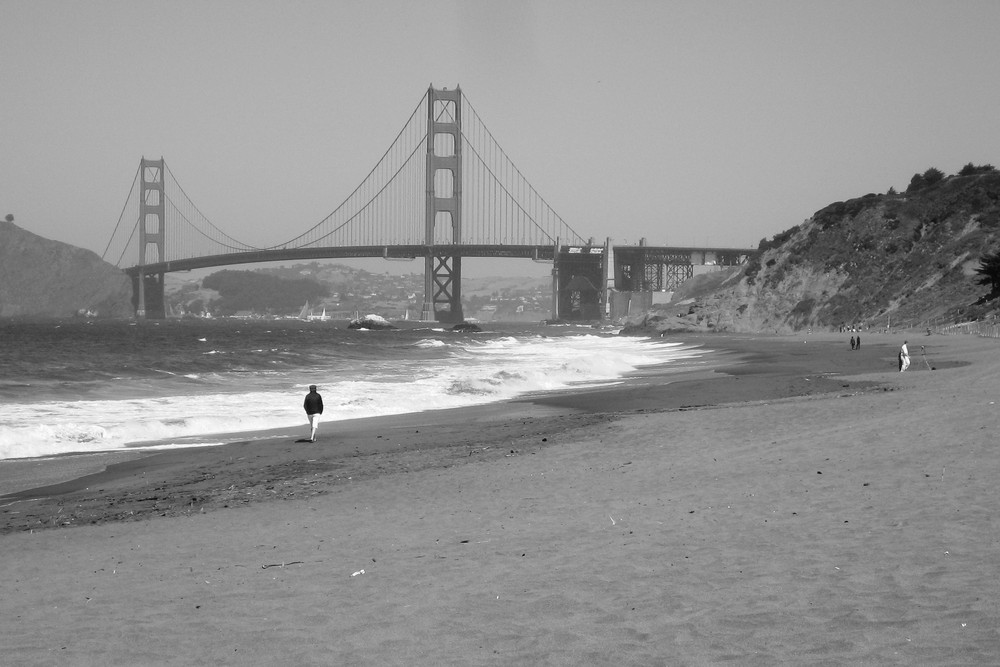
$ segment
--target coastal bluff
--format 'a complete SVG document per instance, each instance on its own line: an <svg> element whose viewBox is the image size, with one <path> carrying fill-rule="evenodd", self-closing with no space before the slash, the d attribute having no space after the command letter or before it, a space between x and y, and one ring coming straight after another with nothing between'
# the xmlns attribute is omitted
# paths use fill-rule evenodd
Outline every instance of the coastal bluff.
<svg viewBox="0 0 1000 667"><path fill-rule="evenodd" d="M923 328L996 317L1000 303L980 281L979 268L984 260L1000 250L1000 173L993 166L968 164L956 175L946 176L935 168L914 176L906 192L871 193L825 206L801 223L760 242L757 253L743 266L694 277L679 287L669 301L629 319L622 333L638 335L717 332L784 334L805 330L830 331L851 327L874 329L897 327Z"/></svg>
<svg viewBox="0 0 1000 667"><path fill-rule="evenodd" d="M27 318L68 317L80 314L99 317L131 317L133 310L131 303L131 286L128 277L91 251L42 237L27 231L7 220L0 220L0 318L22 317Z"/></svg>

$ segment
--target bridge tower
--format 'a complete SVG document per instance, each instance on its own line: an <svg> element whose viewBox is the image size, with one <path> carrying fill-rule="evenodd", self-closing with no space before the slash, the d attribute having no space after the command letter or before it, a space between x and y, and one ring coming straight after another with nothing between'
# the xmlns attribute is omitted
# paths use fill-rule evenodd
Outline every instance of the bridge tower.
<svg viewBox="0 0 1000 667"><path fill-rule="evenodd" d="M148 318L165 319L164 290L164 273L146 275L142 269L147 263L147 246L151 245L155 247L155 262L160 263L164 262L164 219L165 203L164 194L165 166L162 157L158 160L148 160L143 157L140 164L140 175L141 185L139 218L138 273L133 279L133 293L136 297L135 309L137 318L142 319Z"/></svg>
<svg viewBox="0 0 1000 667"><path fill-rule="evenodd" d="M431 88L427 94L426 185L425 240L426 246L437 246L435 230L439 222L446 228L450 224L450 244L457 245L462 242L462 100L460 87L453 90ZM451 322L460 322L464 319L461 301L461 255L430 251L425 258L424 297L421 319ZM439 310L439 305L448 307Z"/></svg>

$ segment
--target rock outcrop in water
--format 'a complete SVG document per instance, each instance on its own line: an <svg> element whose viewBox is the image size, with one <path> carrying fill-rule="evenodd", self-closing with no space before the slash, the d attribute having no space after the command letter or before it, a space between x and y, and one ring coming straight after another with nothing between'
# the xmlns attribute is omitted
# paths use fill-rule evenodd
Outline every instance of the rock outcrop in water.
<svg viewBox="0 0 1000 667"><path fill-rule="evenodd" d="M353 319L349 323L347 328L351 329L384 330L395 329L397 328L381 316L374 314L370 314L365 316Z"/></svg>
<svg viewBox="0 0 1000 667"><path fill-rule="evenodd" d="M99 317L130 317L134 314L131 302L131 283L128 277L115 267L101 259L93 252L64 243L43 238L19 227L12 222L0 219L0 317L53 318L69 317L82 314Z"/></svg>

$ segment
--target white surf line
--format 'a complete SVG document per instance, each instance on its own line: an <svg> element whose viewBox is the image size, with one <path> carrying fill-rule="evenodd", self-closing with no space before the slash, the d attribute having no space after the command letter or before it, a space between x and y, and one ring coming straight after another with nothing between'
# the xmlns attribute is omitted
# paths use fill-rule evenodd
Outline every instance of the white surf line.
<svg viewBox="0 0 1000 667"><path fill-rule="evenodd" d="M4 505L0 505L0 508L5 508L16 504L20 502L28 502L38 500L44 500L50 497L37 497L35 498L24 498L13 501Z"/></svg>

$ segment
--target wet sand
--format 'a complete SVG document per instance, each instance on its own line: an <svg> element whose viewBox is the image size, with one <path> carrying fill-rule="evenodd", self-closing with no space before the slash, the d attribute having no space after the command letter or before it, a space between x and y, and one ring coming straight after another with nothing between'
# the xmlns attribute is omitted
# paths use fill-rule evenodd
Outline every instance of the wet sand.
<svg viewBox="0 0 1000 667"><path fill-rule="evenodd" d="M295 443L305 427L231 445L146 455L120 454L105 471L95 458L0 465L0 553L7 567L0 614L5 656L14 664L985 664L1000 661L1000 594L995 482L1000 471L995 439L1000 362L997 341L967 337L910 337L911 371L894 372L899 336L867 336L862 350L851 352L844 334L792 337L704 336L698 341L717 351L710 368L679 374L649 372L616 387L566 393L480 408L324 424L317 443Z"/></svg>

